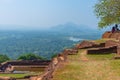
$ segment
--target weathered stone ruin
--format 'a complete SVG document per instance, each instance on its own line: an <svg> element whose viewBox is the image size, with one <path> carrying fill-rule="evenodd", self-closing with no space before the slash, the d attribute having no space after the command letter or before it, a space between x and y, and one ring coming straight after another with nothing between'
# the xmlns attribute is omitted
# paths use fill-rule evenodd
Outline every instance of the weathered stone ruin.
<svg viewBox="0 0 120 80"><path fill-rule="evenodd" d="M60 64L66 61L67 61L67 56L72 54L73 55L74 55L73 51L74 52L77 52L77 50L74 51L74 49L67 49L65 50L61 53L56 56L58 57L53 58L51 62L47 68L46 68L44 73L42 75L38 76L30 77L30 80L51 80L53 76L54 71L60 66L63 66ZM75 54L76 55L76 53Z"/></svg>
<svg viewBox="0 0 120 80"><path fill-rule="evenodd" d="M99 48L89 49L87 50L87 54L106 54L117 53L117 47L115 46L113 47L107 47Z"/></svg>
<svg viewBox="0 0 120 80"><path fill-rule="evenodd" d="M76 45L76 48L79 49L85 48L89 48L97 44L93 43L95 42L89 41L82 41L80 44Z"/></svg>
<svg viewBox="0 0 120 80"><path fill-rule="evenodd" d="M74 55L78 53L78 49L65 49L64 52L65 54L70 55Z"/></svg>
<svg viewBox="0 0 120 80"><path fill-rule="evenodd" d="M31 71L31 70L35 71L36 70L40 72L43 71L45 71L45 68L50 67L47 65L49 65L51 61L49 60L25 60L21 61L10 61L2 63L0 67L1 73L0 71L1 74L5 73L3 74L10 73L14 74L14 71ZM10 78L8 79L5 79L6 80L10 80L9 79L11 80L16 80L13 78L8 77ZM0 77L0 80L4 80L4 79L2 79L5 77ZM25 76L25 78L30 78L30 76Z"/></svg>
<svg viewBox="0 0 120 80"><path fill-rule="evenodd" d="M116 53L117 54L116 58L118 59L118 57L120 54L120 31L115 32L113 33L109 31L108 31L106 32L102 35L103 40L104 39L106 39L106 41L102 43L99 43L99 44L92 41L84 41L77 45L76 48L81 49L88 48L90 49L87 49L87 54L101 54Z"/></svg>
<svg viewBox="0 0 120 80"><path fill-rule="evenodd" d="M76 55L78 52L78 50L74 49L65 49L64 51L57 55L57 57L55 57L51 60L31 60L27 61L29 60L23 61L10 61L2 63L0 66L1 73L11 73L15 70L29 70L31 69L32 71L32 67L34 69L35 67L40 68L43 72L42 74L34 76L25 76L24 79L27 80L51 80L53 78L53 74L56 69L60 66L62 65L60 64L66 61L67 61L67 56L70 55ZM9 77L0 77L0 80L17 80L17 79ZM9 71L8 68L10 67L12 67Z"/></svg>
<svg viewBox="0 0 120 80"><path fill-rule="evenodd" d="M83 49L88 48L92 48L105 47L105 43L96 43L93 41L82 41L81 43L76 45L76 49Z"/></svg>

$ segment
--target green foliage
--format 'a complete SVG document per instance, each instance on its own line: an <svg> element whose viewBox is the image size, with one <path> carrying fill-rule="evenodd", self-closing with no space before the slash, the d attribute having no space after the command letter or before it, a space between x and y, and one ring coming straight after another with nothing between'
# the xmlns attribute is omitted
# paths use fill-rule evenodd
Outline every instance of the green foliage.
<svg viewBox="0 0 120 80"><path fill-rule="evenodd" d="M73 33L66 33L60 32L62 33L55 32L39 31L6 31L8 32L4 31L0 31L0 51L1 53L5 53L7 55L12 59L15 59L22 54L27 53L34 53L44 57L48 59L51 59L51 57L54 53L58 53L64 50L64 48L69 48L73 46L73 44L75 44L79 42L75 42L71 40L69 40L69 37L73 36L77 38L92 40L98 39L101 35L101 33L97 33L95 34L94 32L86 33L81 33L81 31L80 31Z"/></svg>
<svg viewBox="0 0 120 80"><path fill-rule="evenodd" d="M12 73L10 74L11 73L0 74L0 77L10 77L18 79L16 80L20 79L20 80L24 78L26 76L34 75L38 75L39 73L39 75L43 73L41 72L38 73L34 72L28 72L30 73L18 74L13 73L12 75Z"/></svg>
<svg viewBox="0 0 120 80"><path fill-rule="evenodd" d="M4 55L0 54L0 63L4 62L8 60L10 60L10 58L6 55Z"/></svg>
<svg viewBox="0 0 120 80"><path fill-rule="evenodd" d="M53 54L51 58L53 58L57 57L58 54Z"/></svg>
<svg viewBox="0 0 120 80"><path fill-rule="evenodd" d="M103 28L109 26L113 24L119 24L120 22L120 0L99 0L99 1L95 6L95 12L97 17L101 19L100 20L98 24L99 28Z"/></svg>
<svg viewBox="0 0 120 80"><path fill-rule="evenodd" d="M26 54L24 54L19 57L18 56L18 60L41 60L45 59L40 56L30 53Z"/></svg>
<svg viewBox="0 0 120 80"><path fill-rule="evenodd" d="M8 77L17 78L24 78L26 76L30 76L27 74L0 74L0 76L4 77Z"/></svg>

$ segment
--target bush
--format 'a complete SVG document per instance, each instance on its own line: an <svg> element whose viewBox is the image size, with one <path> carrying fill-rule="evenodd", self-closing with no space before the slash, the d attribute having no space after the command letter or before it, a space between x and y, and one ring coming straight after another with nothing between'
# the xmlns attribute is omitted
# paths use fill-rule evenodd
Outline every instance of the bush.
<svg viewBox="0 0 120 80"><path fill-rule="evenodd" d="M24 54L18 57L18 60L44 60L44 58L40 56L36 55L32 53L27 53L29 54Z"/></svg>
<svg viewBox="0 0 120 80"><path fill-rule="evenodd" d="M6 55L0 54L0 63L10 60L10 58Z"/></svg>
<svg viewBox="0 0 120 80"><path fill-rule="evenodd" d="M53 58L57 57L58 54L53 54L51 58Z"/></svg>

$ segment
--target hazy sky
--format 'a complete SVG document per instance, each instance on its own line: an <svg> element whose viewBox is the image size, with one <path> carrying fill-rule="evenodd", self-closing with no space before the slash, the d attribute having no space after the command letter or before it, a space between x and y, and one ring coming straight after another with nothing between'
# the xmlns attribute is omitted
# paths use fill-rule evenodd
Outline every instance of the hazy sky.
<svg viewBox="0 0 120 80"><path fill-rule="evenodd" d="M97 19L94 13L94 8L93 8L95 4L98 0L0 0L0 24L15 25L31 26L42 27L50 27L55 25L62 24L69 22L74 22L72 23L87 25L93 27L97 27Z"/></svg>

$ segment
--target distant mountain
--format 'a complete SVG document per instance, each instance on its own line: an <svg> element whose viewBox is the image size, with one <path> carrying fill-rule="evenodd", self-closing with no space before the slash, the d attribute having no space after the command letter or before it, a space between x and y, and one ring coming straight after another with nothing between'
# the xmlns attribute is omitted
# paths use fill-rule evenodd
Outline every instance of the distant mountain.
<svg viewBox="0 0 120 80"><path fill-rule="evenodd" d="M96 31L96 30L87 26L83 25L79 25L72 23L65 23L67 24L59 25L55 26L50 29L50 30L58 32L67 32L65 33L72 32L87 32Z"/></svg>

